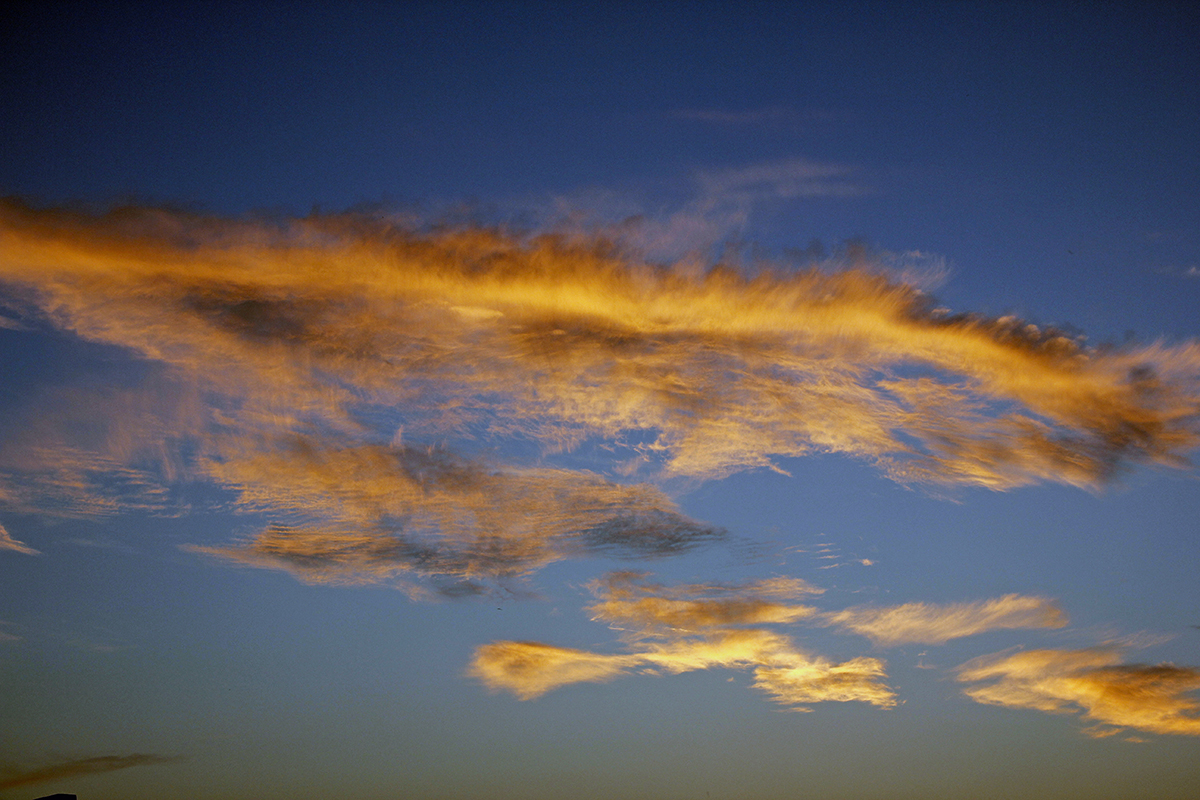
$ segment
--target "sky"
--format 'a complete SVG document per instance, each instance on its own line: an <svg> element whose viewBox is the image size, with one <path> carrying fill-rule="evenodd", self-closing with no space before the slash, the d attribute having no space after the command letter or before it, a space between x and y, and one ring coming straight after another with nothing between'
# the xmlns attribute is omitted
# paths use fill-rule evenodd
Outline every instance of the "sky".
<svg viewBox="0 0 1200 800"><path fill-rule="evenodd" d="M1200 484L1200 14L1186 4L476 3L16 4L0 24L0 777L3 800L70 792L88 800L346 798L949 800L1014 797L1183 800L1200 784Z"/></svg>

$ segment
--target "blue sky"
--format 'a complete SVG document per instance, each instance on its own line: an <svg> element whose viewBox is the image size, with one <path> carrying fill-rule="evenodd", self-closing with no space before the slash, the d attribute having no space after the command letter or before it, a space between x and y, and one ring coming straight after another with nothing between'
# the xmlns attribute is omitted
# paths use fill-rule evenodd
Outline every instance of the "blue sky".
<svg viewBox="0 0 1200 800"><path fill-rule="evenodd" d="M12 12L2 40L0 219L0 725L0 797L70 792L89 798L476 797L1000 798L1005 797L1187 798L1200 777L1200 634L1195 449L1200 440L1200 61L1196 12L1183 4L392 4L25 5Z"/></svg>

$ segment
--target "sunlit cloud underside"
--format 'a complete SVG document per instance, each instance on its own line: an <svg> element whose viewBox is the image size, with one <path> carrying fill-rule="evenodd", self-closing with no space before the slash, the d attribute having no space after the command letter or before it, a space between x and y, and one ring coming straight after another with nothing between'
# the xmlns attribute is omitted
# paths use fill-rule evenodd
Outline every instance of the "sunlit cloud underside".
<svg viewBox="0 0 1200 800"><path fill-rule="evenodd" d="M587 556L662 557L726 539L729 533L682 514L670 493L746 470L781 467L784 459L825 452L859 458L901 484L1005 490L1046 481L1097 490L1135 464L1181 467L1200 441L1200 343L1099 346L1016 319L951 313L877 265L737 268L693 257L654 263L601 232L560 234L418 224L401 217L338 215L286 220L232 220L143 207L100 214L0 205L0 280L12 301L4 319L13 336L47 328L128 354L125 372L112 386L50 385L0 428L0 504L29 514L88 517L134 510L183 513L172 490L199 482L225 489L235 510L266 516L267 524L244 539L190 547L229 563L281 569L307 582L394 585L415 598L514 590L550 562ZM936 644L992 629L1062 627L1066 618L1049 599L1012 596L957 604L823 610L791 600L818 590L796 583L665 588L617 572L595 586L594 617L622 631L624 652L601 654L533 642L495 642L477 649L470 674L527 700L566 684L721 667L752 670L755 687L790 709L825 700L859 700L885 709L898 703L881 659L866 656L839 663L808 653L771 626L807 624L868 637L877 647L912 642ZM997 679L967 692L980 702L1054 710L1076 707L1103 724L1155 732L1194 733L1193 671L1101 665L1061 670L1048 659L1049 677L1022 677L1002 662L960 671L962 680ZM1108 698L1137 682L1163 707L1137 716ZM5 533L0 547L32 555L32 549Z"/></svg>
<svg viewBox="0 0 1200 800"><path fill-rule="evenodd" d="M642 573L616 572L590 584L597 601L590 608L594 618L621 632L625 652L605 654L529 641L498 641L477 648L468 673L493 690L505 690L526 701L575 683L600 683L635 674L659 676L708 669L750 670L755 678L751 685L788 710L809 711L813 702L858 701L889 709L901 702L888 684L885 660L862 656L838 663L800 648L789 637L771 628L783 624L839 625L888 646L914 642L934 644L1005 628L1052 629L1067 625L1067 616L1048 599L1013 595L982 602L953 604L912 603L886 608L859 607L831 613L791 601L802 596L821 594L821 590L798 580L775 579L737 586L711 584L668 587L649 582ZM981 657L954 670L968 697L981 703L1057 713L1082 712L1085 719L1097 723L1083 730L1095 738L1131 730L1160 734L1200 735L1200 703L1191 694L1200 688L1200 670L1172 665L1123 664L1119 647L1108 645L1086 650L1008 652Z"/></svg>

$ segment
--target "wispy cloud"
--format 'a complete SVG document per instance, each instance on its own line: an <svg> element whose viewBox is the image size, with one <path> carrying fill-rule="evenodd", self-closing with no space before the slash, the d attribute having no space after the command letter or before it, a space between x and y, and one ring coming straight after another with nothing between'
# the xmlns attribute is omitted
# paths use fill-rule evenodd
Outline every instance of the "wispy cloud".
<svg viewBox="0 0 1200 800"><path fill-rule="evenodd" d="M822 619L829 624L866 636L879 645L896 645L906 643L941 644L952 639L980 634L991 630L1021 628L1061 628L1067 624L1067 615L1049 599L1011 594L990 600L942 605L918 602L883 608L857 607L823 615Z"/></svg>
<svg viewBox="0 0 1200 800"><path fill-rule="evenodd" d="M110 772L140 766L149 766L166 764L182 760L178 757L172 757L150 754L133 754L124 756L110 755L55 762L31 769L21 769L13 767L0 768L0 789L7 789L94 774Z"/></svg>
<svg viewBox="0 0 1200 800"><path fill-rule="evenodd" d="M737 586L701 585L666 587L646 582L640 573L613 573L591 585L599 601L591 607L595 619L609 622L626 632L630 653L602 654L533 642L500 641L477 648L468 673L493 690L506 690L527 701L562 686L582 682L605 682L635 672L658 675L717 668L753 670L753 686L792 710L808 711L807 704L830 701L859 701L886 708L896 705L894 692L886 685L885 663L875 658L858 658L839 663L803 652L787 637L759 626L791 622L814 613L812 608L780 602L784 599L817 591L800 581L780 579Z"/></svg>
<svg viewBox="0 0 1200 800"><path fill-rule="evenodd" d="M521 700L532 700L562 686L585 682L598 683L607 682L623 675L644 662L640 655L608 655L528 641L497 641L477 648L468 673L493 690L502 689L512 692Z"/></svg>
<svg viewBox="0 0 1200 800"><path fill-rule="evenodd" d="M668 675L715 668L750 670L754 687L790 710L807 711L810 704L828 701L860 701L886 709L900 702L887 681L886 663L880 659L863 656L837 662L806 652L771 626L798 624L834 625L868 636L878 644L937 643L1005 628L1060 628L1066 624L1066 615L1047 599L1012 595L985 601L945 605L914 603L883 609L855 608L827 614L793 600L822 593L805 582L782 578L736 585L714 584L659 585L638 572L612 572L588 586L597 599L589 608L594 620L607 623L622 634L623 652L603 653L529 641L498 641L477 648L467 673L489 687L528 701L570 684L607 682L632 675ZM1058 713L1079 713L1095 724L1083 731L1091 737L1109 736L1130 728L1153 733L1200 735L1200 703L1192 694L1200 689L1200 670L1166 664L1153 666L1121 663L1122 646L1111 644L1084 650L1009 651L976 659L952 671L960 682L975 684L964 691L977 702Z"/></svg>
<svg viewBox="0 0 1200 800"><path fill-rule="evenodd" d="M47 320L88 340L123 347L146 363L147 384L91 402L32 402L29 426L10 426L0 465L0 502L42 513L83 514L169 506L167 488L192 479L214 482L235 492L238 507L272 514L274 525L244 543L206 550L245 563L285 568L309 580L373 581L403 572L444 578L459 589L526 573L557 558L602 551L666 553L719 539L718 531L685 518L655 485L711 479L816 452L837 452L867 460L899 482L1008 488L1046 481L1099 488L1130 463L1180 465L1200 441L1200 344L1099 349L1018 319L946 314L918 288L885 277L867 260L836 271L766 272L752 278L729 270L649 265L600 238L517 235L499 229L423 227L383 216L330 216L271 222L227 220L153 209L126 209L99 216L0 206L0 280L32 290ZM713 194L795 195L844 176L838 168L797 162L707 173L701 180ZM569 451L598 468L595 473L545 465Z"/></svg>
<svg viewBox="0 0 1200 800"><path fill-rule="evenodd" d="M1200 278L1200 267L1194 264L1188 265L1172 264L1168 264L1155 268L1156 272L1164 275L1186 279L1191 279Z"/></svg>
<svg viewBox="0 0 1200 800"><path fill-rule="evenodd" d="M725 260L733 258L746 243L746 234L752 220L772 215L782 204L802 200L814 201L874 194L875 190L856 166L795 158L788 158L715 168L693 169L683 190L684 198L677 203L653 204L627 193L604 189L590 189L557 198L541 214L545 219L543 227L589 247L599 241L619 244L631 260L647 259L702 273L716 253Z"/></svg>
<svg viewBox="0 0 1200 800"><path fill-rule="evenodd" d="M696 180L700 190L701 202L743 204L753 201L810 197L848 197L868 193L870 189L850 179L855 170L849 166L798 159L787 159L779 161L717 170L703 170L696 173Z"/></svg>
<svg viewBox="0 0 1200 800"><path fill-rule="evenodd" d="M191 548L246 565L284 569L308 582L351 584L392 583L421 596L420 588L404 580L407 576L432 578L443 595L475 594L486 590L487 582L517 579L560 559L592 555L651 558L672 555L724 538L724 531L687 519L661 491L645 484L621 485L584 471L515 468L463 460L443 451L410 449L400 445L344 447L332 442L295 437L271 452L261 447L213 467L214 474L227 485L240 487L242 505L287 513L297 524L277 524L236 546Z"/></svg>
<svg viewBox="0 0 1200 800"><path fill-rule="evenodd" d="M1091 736L1111 735L1125 728L1160 734L1200 735L1200 702L1194 694L1200 690L1200 669L1170 665L1121 664L1121 649L1106 646L1081 650L1035 650L986 656L963 665L958 669L958 680L969 683L988 682L965 689L967 695L978 702L1015 708L1033 709L1053 713L1077 713L1098 724L1085 730Z"/></svg>
<svg viewBox="0 0 1200 800"><path fill-rule="evenodd" d="M9 550L22 553L29 555L40 555L40 552L26 545L22 542L15 540L4 527L0 524L0 550Z"/></svg>
<svg viewBox="0 0 1200 800"><path fill-rule="evenodd" d="M822 590L798 579L777 578L734 586L711 584L668 587L648 582L643 572L614 572L590 584L590 589L600 599L589 607L594 619L610 623L612 627L645 636L693 632L722 626L790 623L815 613L815 608L782 601L809 594L820 594Z"/></svg>

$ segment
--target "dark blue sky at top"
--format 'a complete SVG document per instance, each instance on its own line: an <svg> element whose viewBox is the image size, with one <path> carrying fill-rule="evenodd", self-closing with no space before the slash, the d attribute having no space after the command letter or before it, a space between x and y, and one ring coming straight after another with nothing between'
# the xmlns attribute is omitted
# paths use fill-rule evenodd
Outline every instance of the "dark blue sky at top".
<svg viewBox="0 0 1200 800"><path fill-rule="evenodd" d="M947 498L895 485L851 457L817 455L780 461L791 477L760 469L694 487L679 498L686 514L733 532L735 543L677 561L557 562L537 578L541 602L414 604L391 592L308 586L281 572L226 569L178 546L224 543L260 526L228 516L209 484L176 488L197 510L174 520L132 513L99 521L47 521L5 511L4 530L43 556L7 551L0 623L14 677L0 713L29 729L26 754L179 753L190 759L170 767L122 770L108 797L201 796L188 781L206 774L213 797L341 796L436 796L557 797L567 790L597 796L894 797L1070 797L1189 796L1196 739L1162 737L1149 747L1083 737L1063 717L987 708L961 698L948 668L1010 645L1081 647L1139 631L1171 633L1170 649L1130 653L1129 660L1196 665L1195 474L1144 470L1099 495L1050 484L1001 493L973 487ZM536 219L559 198L585 212L669 216L703 192L696 176L799 161L843 166L862 195L756 198L743 234L772 252L859 240L882 252L920 251L950 266L936 297L954 311L1005 314L1078 328L1093 341L1195 339L1200 319L1200 17L1194 3L22 3L0 11L0 193L46 204L166 203L224 215L335 212L364 204L450 215L457 203L486 219ZM827 703L813 715L765 713L758 695L727 686L725 671L574 687L530 704L490 694L462 674L475 646L501 638L614 651L611 633L582 610L587 584L603 570L644 567L669 583L792 574L827 589L821 606L971 601L1015 593L1056 598L1073 622L1057 639L998 630L930 652L941 671L926 670L923 644L886 654L907 704L886 717L856 704ZM36 407L61 386L134 387L155 376L156 362L23 316L0 288L0 440L27 419L2 409ZM835 660L882 653L878 647L805 628L803 643ZM742 563L741 542L788 546L778 559ZM846 557L847 569L824 571L824 542ZM592 468L593 454L581 451L553 463Z"/></svg>
<svg viewBox="0 0 1200 800"><path fill-rule="evenodd" d="M1166 274L1185 273L1200 261L1200 59L1198 14L1186 4L557 4L128 4L27 4L9 14L2 59L0 192L46 201L132 199L190 205L215 212L341 210L363 203L508 205L600 187L638 195L649 213L686 195L696 170L729 168L793 158L847 165L873 193L850 202L831 200L761 218L755 237L774 248L861 238L890 251L923 250L949 258L957 276L942 294L951 305L1074 325L1112 339L1110 296L1162 295L1155 314L1127 322L1143 337L1186 335L1191 314L1175 291L1159 292Z"/></svg>
<svg viewBox="0 0 1200 800"><path fill-rule="evenodd" d="M289 14L287 5L39 4L17 12L6 44L5 135L11 147L2 176L10 191L71 195L86 172L95 192L139 192L231 209L283 203L355 203L386 190L399 199L557 189L674 172L698 163L745 162L793 155L891 168L915 165L974 169L976 176L1049 171L1068 193L1158 180L1165 198L1179 201L1200 162L1194 139L1200 106L1196 14L1182 9L1024 4L965 5L852 4L810 7L805 4L607 4L602 7L528 3L324 5ZM734 112L772 108L795 114L751 135L731 124L721 136L674 112L702 109ZM1124 171L1094 170L1095 163L1120 160Z"/></svg>

